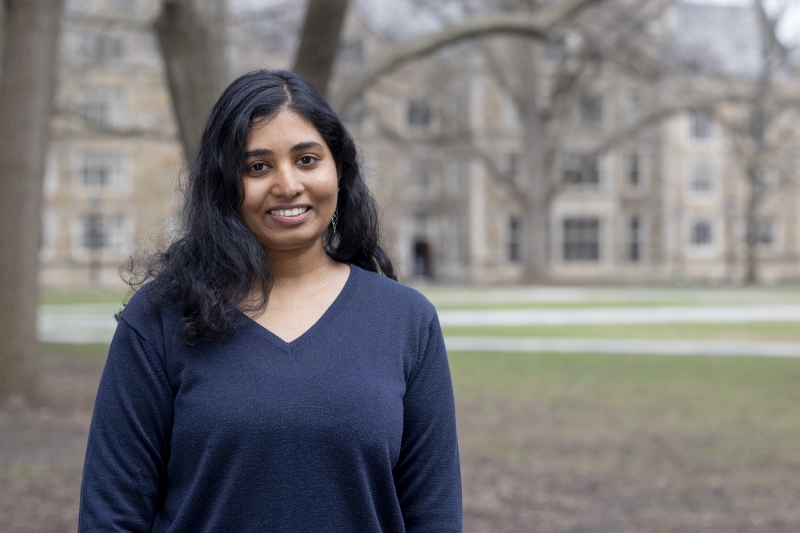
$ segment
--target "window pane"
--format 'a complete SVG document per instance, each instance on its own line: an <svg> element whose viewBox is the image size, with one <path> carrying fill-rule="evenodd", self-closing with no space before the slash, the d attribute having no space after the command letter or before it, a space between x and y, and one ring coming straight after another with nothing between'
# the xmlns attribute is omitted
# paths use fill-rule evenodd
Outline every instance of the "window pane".
<svg viewBox="0 0 800 533"><path fill-rule="evenodd" d="M629 180L630 185L635 186L639 184L640 180L639 157L638 153L634 152L635 153L630 154L629 161L629 170L628 174Z"/></svg>
<svg viewBox="0 0 800 533"><path fill-rule="evenodd" d="M692 230L692 245L703 246L710 245L712 242L712 230L711 223L707 221L700 221L694 223Z"/></svg>
<svg viewBox="0 0 800 533"><path fill-rule="evenodd" d="M563 252L565 261L599 261L599 230L600 224L598 218L566 218L563 222L563 243L564 247Z"/></svg>
<svg viewBox="0 0 800 533"><path fill-rule="evenodd" d="M712 125L712 117L708 112L700 111L693 111L690 116L691 137L697 139L705 139L711 137Z"/></svg>
<svg viewBox="0 0 800 533"><path fill-rule="evenodd" d="M692 167L691 172L692 172L691 176L690 187L692 191L699 192L710 192L712 189L712 172L710 167L705 164L697 164Z"/></svg>
<svg viewBox="0 0 800 533"><path fill-rule="evenodd" d="M590 127L599 127L603 121L603 96L596 94L584 94L581 98L581 116L583 125Z"/></svg>
<svg viewBox="0 0 800 533"><path fill-rule="evenodd" d="M584 154L573 153L566 154L564 162L564 181L568 184L599 184L599 166L597 158Z"/></svg>
<svg viewBox="0 0 800 533"><path fill-rule="evenodd" d="M521 234L521 226L520 219L512 216L513 217L509 217L509 233L508 256L509 261L513 262L517 262L521 261L521 244L520 240Z"/></svg>
<svg viewBox="0 0 800 533"><path fill-rule="evenodd" d="M416 126L427 126L430 121L430 111L427 102L423 100L409 100L407 119L409 125Z"/></svg>
<svg viewBox="0 0 800 533"><path fill-rule="evenodd" d="M640 261L641 257L640 228L640 220L638 216L631 216L629 224L630 238L628 259L632 262L636 262Z"/></svg>

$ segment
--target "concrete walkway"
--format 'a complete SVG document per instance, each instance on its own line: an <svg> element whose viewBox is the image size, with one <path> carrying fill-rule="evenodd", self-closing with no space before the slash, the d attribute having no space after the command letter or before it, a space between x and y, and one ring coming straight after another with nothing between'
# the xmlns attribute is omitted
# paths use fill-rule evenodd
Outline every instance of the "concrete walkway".
<svg viewBox="0 0 800 533"><path fill-rule="evenodd" d="M742 356L800 358L800 343L736 341L698 340L609 339L575 338L535 338L481 337L446 337L445 342L448 352L486 352L529 353L545 352L552 353L594 353L648 355L665 355L688 356L692 355L713 356Z"/></svg>
<svg viewBox="0 0 800 533"><path fill-rule="evenodd" d="M438 312L441 326L461 327L484 326L539 326L609 324L653 324L688 323L753 322L800 321L800 304L780 304L778 305L720 306L628 307L553 309L517 309L445 310Z"/></svg>
<svg viewBox="0 0 800 533"><path fill-rule="evenodd" d="M442 326L514 326L537 325L696 323L719 322L797 321L800 329L800 305L764 305L732 307L670 307L478 310L443 311L439 313ZM490 352L518 352L599 353L736 356L800 357L800 343L705 340L601 339L563 338L451 337L445 338L448 349L454 351ZM109 343L117 325L112 315L118 311L120 306L104 304L42 306L38 325L40 340L47 342L70 343Z"/></svg>
<svg viewBox="0 0 800 533"><path fill-rule="evenodd" d="M120 310L120 306L115 304L78 304L74 305L45 305L40 307L38 326L38 336L41 341L59 343L109 343L116 328L116 321L112 316Z"/></svg>

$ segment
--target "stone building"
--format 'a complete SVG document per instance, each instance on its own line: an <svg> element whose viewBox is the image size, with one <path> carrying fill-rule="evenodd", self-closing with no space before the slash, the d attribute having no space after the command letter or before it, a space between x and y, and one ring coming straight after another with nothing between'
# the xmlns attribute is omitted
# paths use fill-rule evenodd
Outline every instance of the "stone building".
<svg viewBox="0 0 800 533"><path fill-rule="evenodd" d="M676 85L646 84L607 69L577 94L557 124L551 172L555 184L548 209L547 246L548 278L555 282L739 281L744 277L744 221L748 190L734 147L722 124L740 112L735 105L720 108L716 116L703 110L685 111L625 138L595 158L594 149L607 137L671 101ZM389 247L404 279L457 283L512 283L526 280L526 204L520 192L526 185L524 128L512 96L482 55L470 43L449 47L431 58L404 67L381 81L342 114L364 154L366 170L380 204ZM109 286L118 283L117 266L136 248L158 241L174 220L175 190L183 163L155 39L146 26L159 9L156 0L82 0L80 13L66 23L53 147L48 155L42 260L44 285L51 287ZM713 41L717 56L728 62L726 75L740 85L750 83L753 65L729 74L757 55L758 39L752 11L745 8L676 4L664 21L666 29L681 27L685 43L696 37ZM799 198L792 165L773 176L758 226L760 279L772 281L800 278ZM291 13L284 13L291 20L270 25L255 19L236 22L229 51L234 73L261 67L286 68L293 45ZM357 70L389 43L368 18L354 10L347 21L336 71L341 78ZM546 85L566 41L556 40L536 49ZM732 23L745 30L735 39L723 29ZM110 19L131 21L110 26L92 10ZM787 153L793 153L798 140L787 138Z"/></svg>
<svg viewBox="0 0 800 533"><path fill-rule="evenodd" d="M759 74L762 48L756 11L748 7L675 3L660 23L664 32L673 37L675 47L712 65L647 85L612 68L605 69L577 94L558 125L558 144L551 172L555 188L548 209L547 279L554 282L741 282L746 269L745 218L750 192L734 130L749 111L744 103L722 101L713 109L689 109L665 115L665 119L620 140L595 158L593 150L639 119L673 105L682 91L696 91L696 99L728 90L750 91ZM526 281L524 203L514 186L525 187L523 126L512 95L497 78L495 70L471 45L456 46L386 78L367 95L369 113L354 128L371 163L393 238L394 251L405 278L464 283L502 283ZM796 157L800 144L794 126L798 115L790 110L781 119L774 148L778 148L764 182L765 196L758 204L757 252L760 281L773 282L800 278ZM537 48L542 84L546 87L558 58L558 41ZM777 77L775 90L797 99L796 79L786 73Z"/></svg>
<svg viewBox="0 0 800 533"><path fill-rule="evenodd" d="M42 269L42 286L64 288L109 287L121 285L117 269L134 248L156 245L171 220L176 197L174 193L181 164L181 153L155 38L147 27L158 6L156 1L82 0L68 3L70 15L64 25L51 147L47 156L43 218Z"/></svg>

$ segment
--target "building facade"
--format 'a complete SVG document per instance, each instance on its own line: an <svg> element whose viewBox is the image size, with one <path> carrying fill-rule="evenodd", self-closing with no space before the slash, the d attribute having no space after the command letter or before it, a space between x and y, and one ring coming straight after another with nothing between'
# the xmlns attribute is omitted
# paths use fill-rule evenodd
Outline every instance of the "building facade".
<svg viewBox="0 0 800 533"><path fill-rule="evenodd" d="M547 146L548 197L546 223L546 280L562 283L642 283L691 280L734 283L743 279L746 252L744 219L750 191L735 144L724 125L742 111L738 106L678 111L658 122L620 136L644 116L670 104L678 87L665 83L646 83L605 68L563 102L546 85L556 79L561 47L569 46L568 36L534 48L541 81L541 105L554 110L540 143ZM485 55L470 43L453 46L387 76L342 114L363 152L367 175L381 207L387 245L404 279L456 283L513 283L530 281L530 233L526 191L530 184L528 125L519 111L519 96L498 73L491 57L508 57L508 43L496 42ZM117 268L135 250L157 247L176 225L177 191L183 163L158 48L148 25L157 12L158 1L84 0L65 28L52 150L48 153L41 277L46 287L108 287L119 283ZM797 177L791 164L764 179L767 189L760 207L757 254L762 281L800 279ZM249 19L246 31L230 31L232 71L241 72L260 67L287 68L292 38L280 39L274 24L268 30ZM347 20L336 71L339 78L355 72L390 43L356 11ZM677 5L666 21L668 27L701 20L706 27L743 14L742 8ZM785 153L792 154L800 144L790 136L784 139ZM737 83L748 84L747 71ZM754 41L741 44L750 52Z"/></svg>

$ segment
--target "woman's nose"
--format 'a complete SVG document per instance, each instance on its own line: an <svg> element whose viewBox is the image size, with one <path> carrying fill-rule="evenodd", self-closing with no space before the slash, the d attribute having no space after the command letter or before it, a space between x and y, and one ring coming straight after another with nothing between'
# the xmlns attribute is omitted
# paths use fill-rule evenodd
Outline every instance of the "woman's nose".
<svg viewBox="0 0 800 533"><path fill-rule="evenodd" d="M292 165L281 165L275 174L275 180L273 183L272 192L276 197L292 198L303 192L304 188L302 182L297 174L297 169Z"/></svg>

